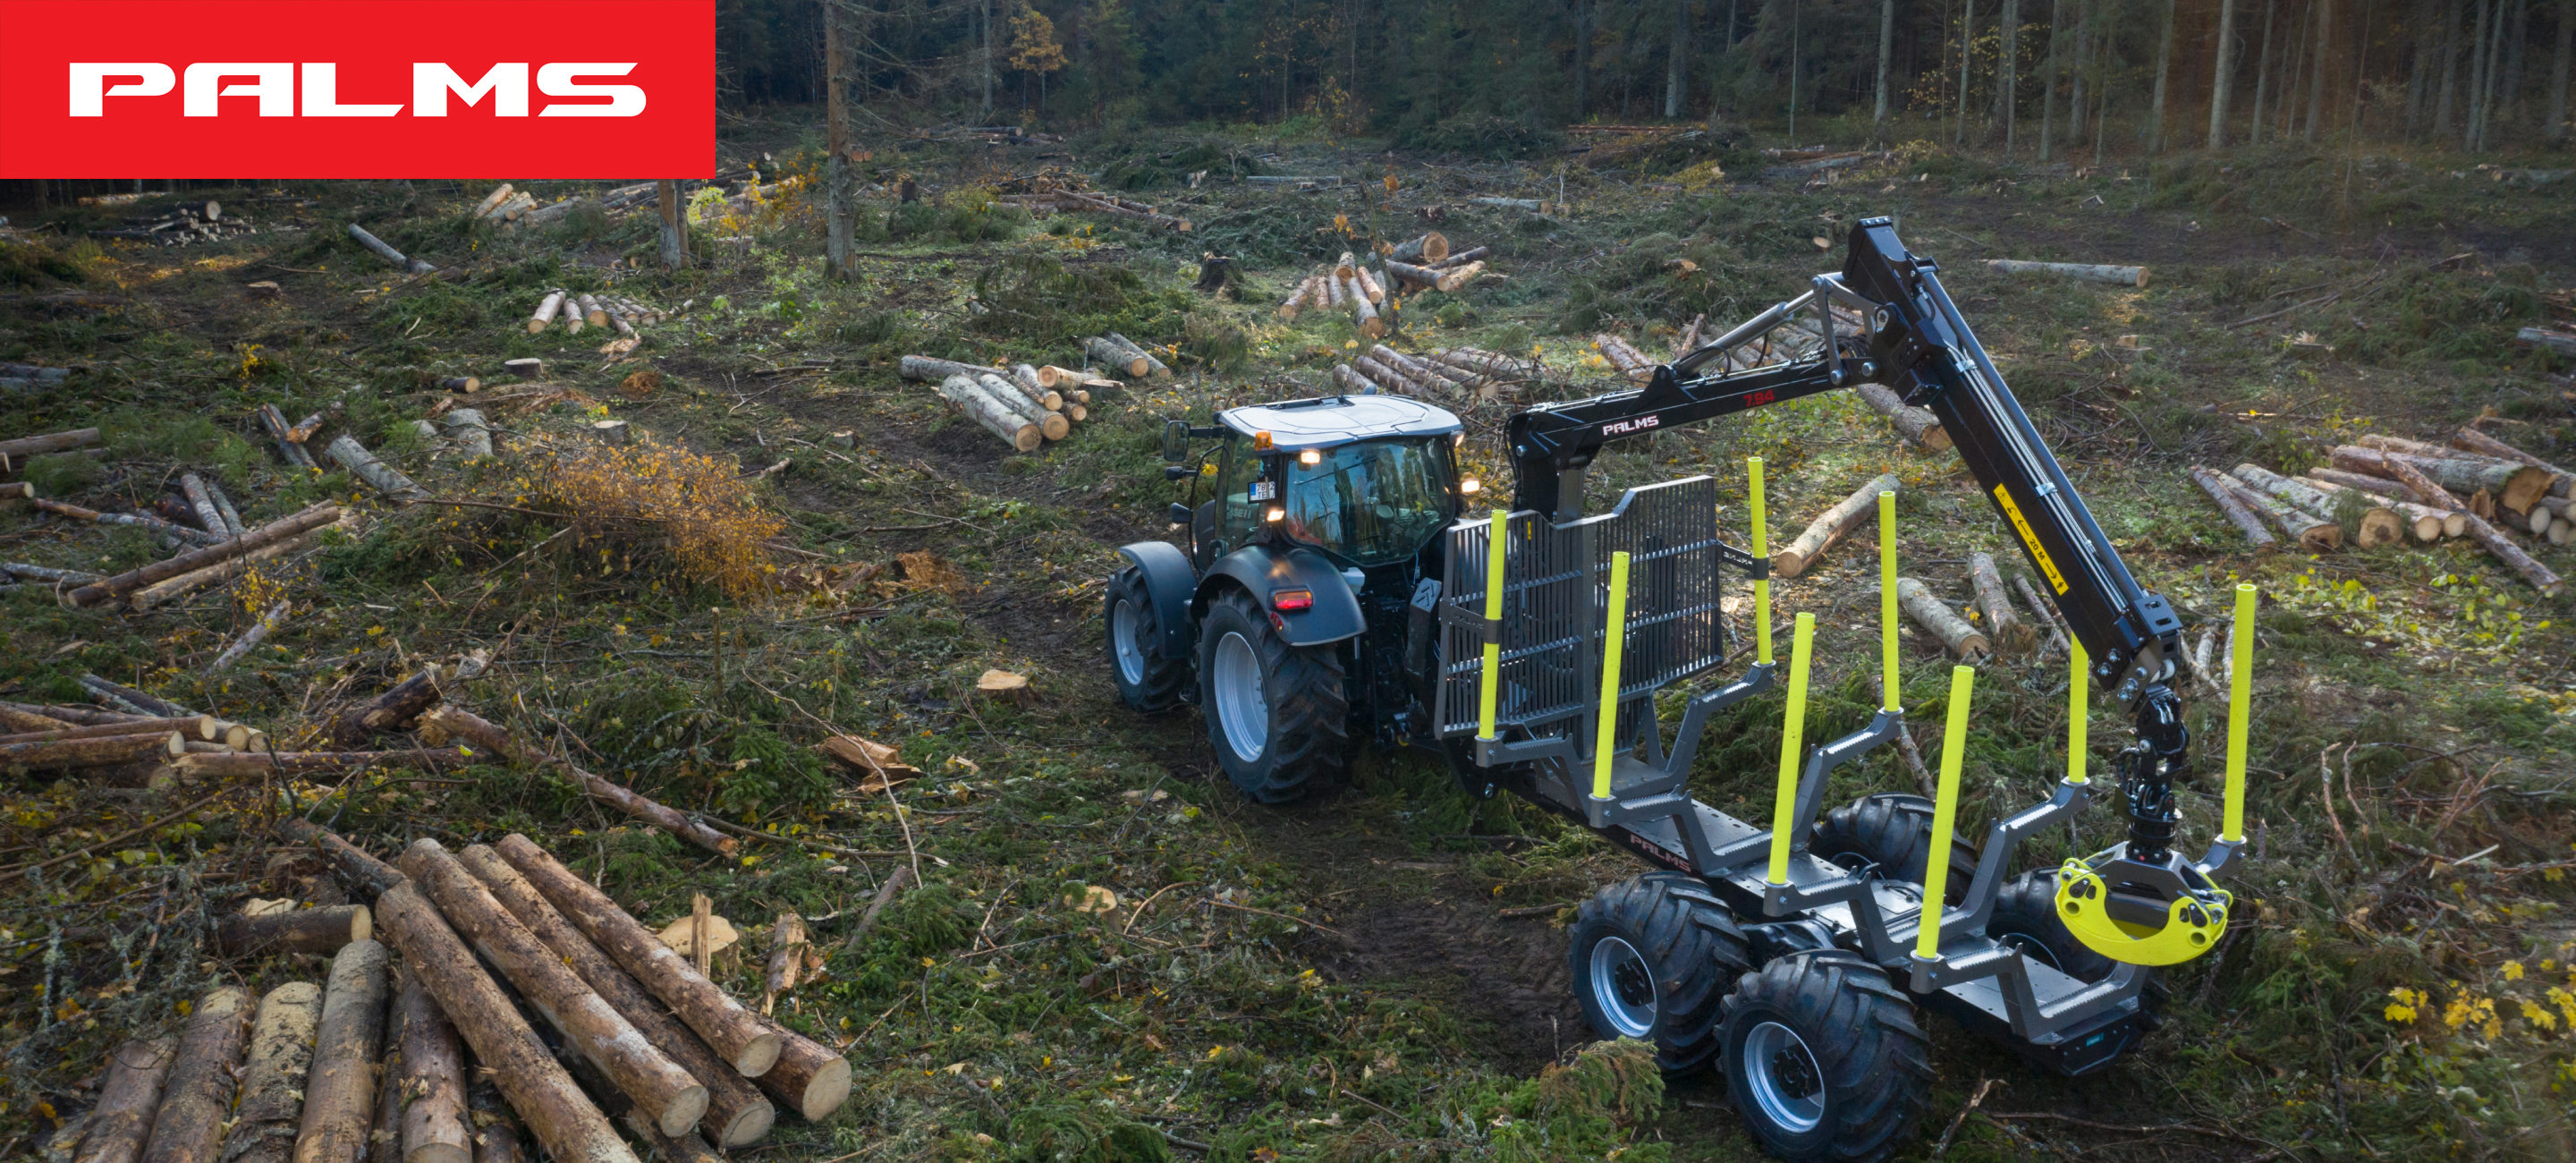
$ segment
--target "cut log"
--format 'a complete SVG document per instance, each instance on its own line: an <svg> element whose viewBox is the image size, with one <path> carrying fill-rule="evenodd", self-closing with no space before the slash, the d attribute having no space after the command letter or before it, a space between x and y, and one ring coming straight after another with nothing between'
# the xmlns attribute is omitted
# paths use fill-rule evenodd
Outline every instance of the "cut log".
<svg viewBox="0 0 2576 1163"><path fill-rule="evenodd" d="M2215 473L2202 466L2194 465L2189 470L2190 477L2210 497L2230 523L2242 532L2259 555L2274 552L2278 549L2277 541L2264 526L2251 507Z"/></svg>
<svg viewBox="0 0 2576 1163"><path fill-rule="evenodd" d="M1453 293L1482 277L1486 270L1486 264L1481 260L1468 263L1446 270L1435 285L1435 289L1444 293Z"/></svg>
<svg viewBox="0 0 2576 1163"><path fill-rule="evenodd" d="M202 482L202 486L207 493L224 525L224 529L228 537L238 538L244 535L247 531L236 509L218 481L209 479Z"/></svg>
<svg viewBox="0 0 2576 1163"><path fill-rule="evenodd" d="M256 414L262 426L269 432L280 451L282 458L292 467L318 470L318 465L301 443L290 439L291 427L273 404L264 404Z"/></svg>
<svg viewBox="0 0 2576 1163"><path fill-rule="evenodd" d="M1336 388L1346 395L1366 395L1379 394L1383 389L1347 364L1337 364L1331 373Z"/></svg>
<svg viewBox="0 0 2576 1163"><path fill-rule="evenodd" d="M272 773L282 775L338 771L372 767L408 767L438 770L464 766L478 761L469 751L456 748L439 749L427 748L395 751L271 752L218 754L214 753L189 753L176 760L184 774L203 776L252 776Z"/></svg>
<svg viewBox="0 0 2576 1163"><path fill-rule="evenodd" d="M739 1147L763 1138L774 1122L774 1107L758 1090L676 1018L657 999L566 919L519 871L486 845L467 847L458 858L492 895L605 1001L643 1035L707 1088L708 1106L702 1125L723 1147Z"/></svg>
<svg viewBox="0 0 2576 1163"><path fill-rule="evenodd" d="M174 732L160 732L146 735L125 735L0 745L0 768L23 767L33 770L54 770L114 766L184 754L185 738Z"/></svg>
<svg viewBox="0 0 2576 1163"><path fill-rule="evenodd" d="M455 1028L430 995L417 972L407 970L395 1008L402 1020L399 1070L389 1080L388 1087L400 1097L399 1158L405 1163L472 1163L471 1133L465 1106L462 1051Z"/></svg>
<svg viewBox="0 0 2576 1163"><path fill-rule="evenodd" d="M1277 317L1283 320L1293 320L1301 310L1313 305L1313 297L1319 285L1312 275L1299 282L1277 309Z"/></svg>
<svg viewBox="0 0 2576 1163"><path fill-rule="evenodd" d="M194 718L197 713L168 700L113 682L93 673L83 673L76 681L96 699L112 706L122 706L134 712L165 718Z"/></svg>
<svg viewBox="0 0 2576 1163"><path fill-rule="evenodd" d="M1064 401L1062 395L1043 382L1037 367L1023 363L1012 366L1010 370L1011 379L1027 395L1045 409L1052 411L1063 411Z"/></svg>
<svg viewBox="0 0 2576 1163"><path fill-rule="evenodd" d="M474 955L415 887L405 882L384 893L378 902L386 931L508 1101L533 1130L542 1146L561 1163L638 1163L635 1156L551 1054L508 999L475 961Z"/></svg>
<svg viewBox="0 0 2576 1163"><path fill-rule="evenodd" d="M683 958L592 885L573 874L526 837L514 833L493 847L589 938L664 1003L726 1061L747 1077L757 1077L777 1062L780 1050L778 1036L760 1026L755 1015L727 996Z"/></svg>
<svg viewBox="0 0 2576 1163"><path fill-rule="evenodd" d="M422 714L423 741L444 742L448 737L459 739L525 767L552 767L575 780L593 800L612 806L643 822L723 856L733 856L739 842L674 809L615 784L576 765L523 745L502 727L454 706L441 706Z"/></svg>
<svg viewBox="0 0 2576 1163"><path fill-rule="evenodd" d="M93 427L0 441L0 462L12 467L23 464L28 458L89 447L101 444L101 430Z"/></svg>
<svg viewBox="0 0 2576 1163"><path fill-rule="evenodd" d="M356 224L350 224L347 228L348 234L368 249L411 274L422 274L433 273L436 268L431 264L416 258L410 258Z"/></svg>
<svg viewBox="0 0 2576 1163"><path fill-rule="evenodd" d="M306 820L290 817L279 822L279 830L290 840L311 845L332 868L337 879L353 893L370 900L406 880L401 873L343 838Z"/></svg>
<svg viewBox="0 0 2576 1163"><path fill-rule="evenodd" d="M1389 276L1402 290L1411 291L1435 288L1442 276L1441 271L1389 259L1383 264Z"/></svg>
<svg viewBox="0 0 2576 1163"><path fill-rule="evenodd" d="M1656 362L1618 335L1600 332L1592 337L1594 345L1604 358L1620 375L1634 383L1643 384L1652 378Z"/></svg>
<svg viewBox="0 0 2576 1163"><path fill-rule="evenodd" d="M61 720L0 705L0 725L4 725L12 731L38 733L67 729L75 725Z"/></svg>
<svg viewBox="0 0 2576 1163"><path fill-rule="evenodd" d="M400 999L410 975L396 962L389 977L390 1000L386 1008L380 1044L383 1052L378 1077L377 1097L368 1135L364 1163L402 1163L402 1151L400 1130L403 1102L399 1083L403 1073L403 1036L405 1028L405 1015Z"/></svg>
<svg viewBox="0 0 2576 1163"><path fill-rule="evenodd" d="M316 544L317 533L305 532L201 567L134 590L127 599L136 610L147 610L200 589L239 577L256 565L300 552Z"/></svg>
<svg viewBox="0 0 2576 1163"><path fill-rule="evenodd" d="M2553 482L2548 492L2552 496L2567 497L2576 492L2576 473L2560 467L2499 440L2473 427L2463 427L2454 436L2452 442L2455 446L2492 457L2541 469L2551 474Z"/></svg>
<svg viewBox="0 0 2576 1163"><path fill-rule="evenodd" d="M468 217L472 219L480 219L489 214L511 198L513 191L513 183L503 182L480 202Z"/></svg>
<svg viewBox="0 0 2576 1163"><path fill-rule="evenodd" d="M2562 357L2576 359L2576 332L2555 331L2540 327L2523 327L2518 330L2514 342L2521 347L2549 350Z"/></svg>
<svg viewBox="0 0 2576 1163"><path fill-rule="evenodd" d="M2039 644L2035 630L2017 614L1991 556L1982 552L1971 552L1968 557L1968 569L1976 604L1984 617L1989 638L2009 652L2027 653Z"/></svg>
<svg viewBox="0 0 2576 1163"><path fill-rule="evenodd" d="M334 717L331 736L343 745L355 746L379 733L400 730L426 710L446 698L448 692L481 677L491 665L490 651L478 648L449 663L431 665L375 697L350 706Z"/></svg>
<svg viewBox="0 0 2576 1163"><path fill-rule="evenodd" d="M1425 263L1425 265L1438 270L1451 270L1484 260L1491 256L1490 246L1478 246L1464 251L1455 251L1441 259Z"/></svg>
<svg viewBox="0 0 2576 1163"><path fill-rule="evenodd" d="M281 953L333 956L350 944L373 939L372 911L364 904L346 905L272 913L256 917L233 914L216 924L211 942L215 956L232 959L247 959Z"/></svg>
<svg viewBox="0 0 2576 1163"><path fill-rule="evenodd" d="M988 373L974 376L975 383L985 396L999 403L1021 418L1038 426L1044 440L1060 440L1069 433L1070 422L1059 413L1049 411L1001 375Z"/></svg>
<svg viewBox="0 0 2576 1163"><path fill-rule="evenodd" d="M1876 520L1878 493L1898 489L1900 485L1894 474L1882 474L1818 516L1790 545L1771 554L1771 568L1774 576L1786 579L1798 577L1828 549L1861 524Z"/></svg>
<svg viewBox="0 0 2576 1163"><path fill-rule="evenodd" d="M175 1041L167 1037L123 1042L110 1055L98 1100L90 1113L88 1127L71 1159L73 1163L135 1163L150 1135L174 1054Z"/></svg>
<svg viewBox="0 0 2576 1163"><path fill-rule="evenodd" d="M2331 454L2335 466L2350 471L2406 479L2394 470L2402 462L2450 493L2462 497L2480 490L2489 491L2502 506L2518 514L2527 512L2533 500L2549 494L2556 477L2550 470L2516 462L2462 454L2445 457L2371 447L2371 437L2365 437L2361 446L2337 446ZM2443 505L2439 500L2427 498L2427 503Z"/></svg>
<svg viewBox="0 0 2576 1163"><path fill-rule="evenodd" d="M584 320L590 327L605 327L609 325L608 315L595 296L589 293L576 293L573 297Z"/></svg>
<svg viewBox="0 0 2576 1163"><path fill-rule="evenodd" d="M1145 370L1135 374L1159 378L1171 376L1171 371L1147 348L1130 340L1117 332L1109 332L1105 338L1145 361Z"/></svg>
<svg viewBox="0 0 2576 1163"><path fill-rule="evenodd" d="M198 546L216 545L225 540L222 536L145 515L102 512L47 498L30 496L30 503L39 509L70 518L103 524L117 524L152 530Z"/></svg>
<svg viewBox="0 0 2576 1163"><path fill-rule="evenodd" d="M969 417L1020 452L1035 451L1043 442L1043 433L1039 425L1000 401L988 396L974 378L966 374L956 374L946 378L940 385L940 394L958 407Z"/></svg>
<svg viewBox="0 0 2576 1163"><path fill-rule="evenodd" d="M759 1011L765 1016L773 1015L776 997L793 989L801 979L808 942L803 919L791 910L780 913L774 923L770 938L770 951L765 967L764 988Z"/></svg>
<svg viewBox="0 0 2576 1163"><path fill-rule="evenodd" d="M915 355L906 355L899 360L898 370L903 379L936 382L955 375L997 374L1001 369Z"/></svg>
<svg viewBox="0 0 2576 1163"><path fill-rule="evenodd" d="M1992 270L2013 274L2044 274L2078 281L2144 288L2148 285L2149 272L2147 267L1990 259L1985 264Z"/></svg>
<svg viewBox="0 0 2576 1163"><path fill-rule="evenodd" d="M1186 219L1163 215L1135 207L1131 204L1120 204L1123 200L1071 191L1060 191L1056 196L1058 208L1103 213L1140 220L1158 228L1187 233L1193 231L1193 224Z"/></svg>
<svg viewBox="0 0 2576 1163"><path fill-rule="evenodd" d="M1992 652L1989 640L1918 580L1910 577L1899 577L1896 582L1899 604L1918 624L1939 638L1948 651L1963 662L1974 663Z"/></svg>
<svg viewBox="0 0 2576 1163"><path fill-rule="evenodd" d="M1120 369L1128 376L1141 378L1149 375L1151 366L1141 351L1133 351L1104 337L1095 337L1084 340L1084 348L1087 356L1103 365Z"/></svg>
<svg viewBox="0 0 2576 1163"><path fill-rule="evenodd" d="M2327 520L2337 520L2342 502L2324 492L2249 463L2241 463L2232 470L2232 475L2246 486ZM2407 535L2406 524L2392 508L2365 504L2358 510L2355 540L2360 547L2367 548L2404 540Z"/></svg>
<svg viewBox="0 0 2576 1163"><path fill-rule="evenodd" d="M2467 520L2468 534L2480 542L2487 550L2546 596L2557 597L2567 593L2567 583L2553 571L2533 558L2509 537L2482 518L2472 515Z"/></svg>
<svg viewBox="0 0 2576 1163"><path fill-rule="evenodd" d="M235 1080L253 1010L248 992L234 985L214 989L198 999L181 1034L149 1138L137 1163L216 1163L222 1125L229 1115L236 1089Z"/></svg>
<svg viewBox="0 0 2576 1163"><path fill-rule="evenodd" d="M761 1088L811 1122L820 1122L845 1102L852 1085L852 1070L844 1057L771 1019L758 1019L780 1040L781 1052L775 1067L758 1078Z"/></svg>
<svg viewBox="0 0 2576 1163"><path fill-rule="evenodd" d="M678 1135L695 1126L708 1107L708 1092L689 1073L644 1039L629 1022L578 977L436 840L422 837L407 850L398 865L438 907L457 934L506 977L579 1053L596 1065L668 1134Z"/></svg>
<svg viewBox="0 0 2576 1163"><path fill-rule="evenodd" d="M491 1080L481 1076L479 1069L469 1068L468 1102L470 1123L477 1128L474 1135L474 1163L531 1163L520 1121Z"/></svg>
<svg viewBox="0 0 2576 1163"><path fill-rule="evenodd" d="M1353 278L1359 290L1372 305L1383 305L1386 300L1385 288L1365 266L1354 268Z"/></svg>
<svg viewBox="0 0 2576 1163"><path fill-rule="evenodd" d="M2015 587L2049 629L2049 641L2044 652L2063 652L2069 649L2069 636L2052 605L2041 597L2026 575L2016 574L2013 581Z"/></svg>
<svg viewBox="0 0 2576 1163"><path fill-rule="evenodd" d="M1932 452L1952 448L1952 442L1935 414L1928 409L1904 404L1894 391L1880 384L1864 382L1857 385L1855 390L1864 403L1873 411L1887 418L1900 434L1917 445Z"/></svg>
<svg viewBox="0 0 2576 1163"><path fill-rule="evenodd" d="M664 1163L725 1163L726 1157L708 1144L698 1131L694 1130L675 1137L665 1135L639 1112L629 1109L617 1117L650 1147L652 1157Z"/></svg>
<svg viewBox="0 0 2576 1163"><path fill-rule="evenodd" d="M1346 281L1335 271L1327 271L1313 277L1321 280L1323 288L1322 306L1337 311L1345 306L1348 289Z"/></svg>
<svg viewBox="0 0 2576 1163"><path fill-rule="evenodd" d="M316 412L309 415L289 429L287 438L299 444L308 443L311 438L330 417L327 412ZM335 413L338 409L335 406L331 411Z"/></svg>
<svg viewBox="0 0 2576 1163"><path fill-rule="evenodd" d="M1492 377L1499 380L1519 380L1529 378L1530 370L1509 357L1473 348L1457 348L1431 352L1429 358L1474 373Z"/></svg>
<svg viewBox="0 0 2576 1163"><path fill-rule="evenodd" d="M1355 369L1370 380L1397 394L1414 395L1423 394L1425 385L1368 354L1353 356L1350 362Z"/></svg>
<svg viewBox="0 0 2576 1163"><path fill-rule="evenodd" d="M543 374L543 360L531 357L507 360L502 365L505 373L527 379L535 379Z"/></svg>
<svg viewBox="0 0 2576 1163"><path fill-rule="evenodd" d="M1387 333L1387 325L1365 292L1363 286L1355 274L1343 279L1343 300L1355 312L1356 328L1363 336L1372 339L1382 338Z"/></svg>
<svg viewBox="0 0 2576 1163"><path fill-rule="evenodd" d="M399 499L411 499L427 497L426 491L399 471L379 460L349 435L344 434L335 438L326 448L326 455L380 492Z"/></svg>
<svg viewBox="0 0 2576 1163"><path fill-rule="evenodd" d="M2230 491L2241 503L2297 542L2304 551L2321 552L2338 547L2341 541L2340 528L2333 521L2304 511L2279 499L2257 491L2230 477L2213 470L2211 474L2220 486Z"/></svg>
<svg viewBox="0 0 2576 1163"><path fill-rule="evenodd" d="M348 943L334 956L323 999L294 1156L295 1163L363 1163L375 1111L385 1012L391 993L388 978L389 949L372 939Z"/></svg>
<svg viewBox="0 0 2576 1163"><path fill-rule="evenodd" d="M1449 240L1438 231L1433 231L1394 245L1387 255L1388 260L1400 263L1435 263L1449 257L1451 245Z"/></svg>
<svg viewBox="0 0 2576 1163"><path fill-rule="evenodd" d="M451 410L440 417L440 422L469 459L489 459L495 455L490 425L480 409L460 408Z"/></svg>
<svg viewBox="0 0 2576 1163"><path fill-rule="evenodd" d="M92 725L67 726L48 730L0 735L0 746L74 739L89 739L124 736L151 736L162 740L174 732L187 739L203 738L206 724L212 721L211 715L183 719L135 717L136 721L123 721Z"/></svg>
<svg viewBox="0 0 2576 1163"><path fill-rule="evenodd" d="M2402 482L2379 476L2348 472L2327 468L2312 468L2302 479L2321 490L2329 487L2359 491L2382 501L2412 518L2419 518L2422 513L2430 513L2443 522L2437 536L2454 537L2465 535L2465 521L2462 515L2422 503L2417 494Z"/></svg>

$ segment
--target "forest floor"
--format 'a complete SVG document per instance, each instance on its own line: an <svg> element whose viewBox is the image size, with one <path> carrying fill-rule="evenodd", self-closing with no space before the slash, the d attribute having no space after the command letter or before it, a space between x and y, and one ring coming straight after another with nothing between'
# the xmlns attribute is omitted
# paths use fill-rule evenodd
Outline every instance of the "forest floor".
<svg viewBox="0 0 2576 1163"><path fill-rule="evenodd" d="M1369 143L1176 132L1063 143L887 142L871 178L918 177L922 202L870 195L855 283L821 279L819 211L799 193L698 230L699 268L658 273L650 217L582 215L526 238L465 220L485 185L341 183L199 191L262 228L234 241L158 249L83 239L132 208L18 214L0 254L0 360L84 368L65 384L0 398L0 439L98 425L110 455L30 465L42 494L102 509L147 509L183 470L217 474L252 524L333 497L369 515L362 534L148 614L69 609L39 585L0 595L0 700L77 701L89 672L295 739L429 661L489 648L498 664L452 699L652 797L773 837L726 861L613 815L546 773L502 768L239 786L216 812L85 852L215 787L148 794L24 776L1 782L0 997L8 1049L0 1158L89 1104L102 1050L223 977L259 988L318 974L310 961L206 961L203 924L253 898L309 894L271 821L303 813L388 856L419 835L459 845L526 831L657 927L703 892L748 935L716 968L737 994L757 995L768 918L794 908L832 956L778 1013L849 1056L859 1088L823 1125L785 1121L758 1155L793 1159L1758 1159L1715 1077L1658 1084L1585 1028L1568 994L1563 929L1573 901L1638 869L1592 836L1513 800L1471 801L1419 755L1365 755L1347 792L1281 809L1247 804L1221 775L1195 710L1144 718L1120 705L1101 654L1100 593L1122 543L1168 537L1160 426L1258 400L1318 395L1358 338L1342 313L1273 314L1315 264L1424 230L1495 250L1494 279L1403 303L1392 346L1534 353L1549 382L1463 411L1468 469L1504 481L1497 433L1512 406L1613 388L1588 336L1614 330L1656 353L1697 313L1717 329L1798 292L1864 217L1886 213L1943 277L2132 569L2202 636L2240 579L2262 586L2245 896L2260 902L2217 953L2171 970L2170 1020L2140 1051L2092 1078L2058 1079L1933 1018L1937 1082L1906 1158L1991 1159L2566 1158L2576 1154L2576 928L2565 912L2576 773L2576 614L2461 541L2257 558L2184 477L2189 464L2303 469L2363 432L2439 441L2474 417L2529 452L2576 464L2576 382L2510 338L2576 280L2576 206L2565 183L2452 158L2294 150L2144 166L2040 167L1916 146L1816 184L1742 149L1584 165L1399 158ZM1774 545L1876 472L1901 476L1904 568L1961 603L1969 551L2020 560L1955 455L1911 449L1855 399L1835 393L1635 442L1590 474L1594 510L1634 485L1700 471L1718 478L1729 537L1743 537L1744 458L1766 458ZM1112 330L1156 346L1177 374L1100 392L1068 439L1019 455L894 371L901 354L1075 366L1079 337ZM2000 656L1978 684L1962 829L2045 797L2065 765L2063 659ZM1856 543L1776 591L1780 612L1819 615L1810 739L1859 727L1875 704L1875 561ZM784 459L755 489L776 534L694 516L674 485L605 486L566 467L603 417L650 434L641 458L710 487ZM250 416L263 403L361 438L438 498L400 506L338 473L293 475ZM1115 174L1135 196L1196 220L1190 235L995 206L992 185L1046 167ZM1781 726L1770 702L1713 724L1693 779L1702 800L1745 817L1765 812ZM154 558L150 538L0 505L0 559L110 573ZM671 313L621 362L588 336L521 326L553 286L618 292ZM829 730L894 744L922 777L869 792L808 749ZM481 465L411 431L436 406L485 408L504 454ZM2001 275L1972 260L2001 257L2150 266L2144 289ZM729 121L727 155L811 168L810 123ZM1949 660L1909 630L1903 664L1916 723L1938 724ZM2017 865L2040 868L2120 838L2111 807L2064 835L2033 838ZM1837 772L1829 801L1919 785L1885 753ZM871 936L843 945L879 881L901 865L922 876ZM295 612L262 647L219 674L209 661L279 598ZM353 221L446 271L405 279L345 236ZM1342 187L1300 194L1225 182L1247 160L1268 173L1343 175ZM2192 689L2202 771L2218 771L2224 697ZM56 941L64 920L155 931L144 949ZM1203 251L1233 255L1244 278L1224 296L1191 291ZM2183 793L2189 843L2206 842L2217 805L2215 776ZM529 355L569 394L523 395L499 362ZM2094 770L2128 730L2096 707ZM976 691L995 668L1031 679L1019 696ZM1544 217L1474 197L1567 202ZM2541 561L2576 576L2576 551L2537 546Z"/></svg>

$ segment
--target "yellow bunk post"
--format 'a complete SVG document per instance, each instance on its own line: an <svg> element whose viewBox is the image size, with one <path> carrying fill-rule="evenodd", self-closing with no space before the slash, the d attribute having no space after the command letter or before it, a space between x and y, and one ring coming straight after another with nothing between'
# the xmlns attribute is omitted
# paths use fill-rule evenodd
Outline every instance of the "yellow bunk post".
<svg viewBox="0 0 2576 1163"><path fill-rule="evenodd" d="M1760 561L1768 562L1766 511L1764 493L1764 463L1760 457L1750 457L1747 462L1752 556ZM1755 619L1757 630L1757 664L1768 665L1773 662L1773 638L1771 612L1771 588L1766 568L1765 574L1754 581Z"/></svg>
<svg viewBox="0 0 2576 1163"><path fill-rule="evenodd" d="M1767 881L1774 885L1788 885L1788 873L1799 780L1799 767L1803 752L1802 734L1814 623L1814 614L1801 612L1796 618L1774 813Z"/></svg>
<svg viewBox="0 0 2576 1163"><path fill-rule="evenodd" d="M1938 781L1916 954L1921 960L1938 958L1942 909L1946 892L1959 783L1966 745L1966 731L1975 671L1971 666L1954 666Z"/></svg>
<svg viewBox="0 0 2576 1163"><path fill-rule="evenodd" d="M1895 492L1882 490L1878 496L1878 516L1881 556L1882 671L1883 711L1892 714L1901 713L1902 705L1899 672L1897 571L1895 524Z"/></svg>
<svg viewBox="0 0 2576 1163"><path fill-rule="evenodd" d="M1484 616L1486 620L1479 702L1479 740L1490 742L1496 739L1498 681L1501 647L1499 624L1502 615L1507 544L1507 514L1502 510L1493 510L1490 518L1488 561L1485 580L1486 590Z"/></svg>
<svg viewBox="0 0 2576 1163"><path fill-rule="evenodd" d="M1622 673L1624 637L1631 557L1627 551L1617 551L1612 556L1602 669L1601 702L1595 749L1592 795L1596 799L1607 799L1611 795L1613 762L1615 758Z"/></svg>
<svg viewBox="0 0 2576 1163"><path fill-rule="evenodd" d="M2235 591L2233 636L2230 646L2230 685L2222 839L2231 844L2242 843L2248 739L2250 719L2250 697L2257 591L2253 584L2239 584Z"/></svg>
<svg viewBox="0 0 2576 1163"><path fill-rule="evenodd" d="M2081 642L2069 636L2070 659L2068 753L2066 783L2081 785L2089 782L2086 770L2089 705L2089 657Z"/></svg>

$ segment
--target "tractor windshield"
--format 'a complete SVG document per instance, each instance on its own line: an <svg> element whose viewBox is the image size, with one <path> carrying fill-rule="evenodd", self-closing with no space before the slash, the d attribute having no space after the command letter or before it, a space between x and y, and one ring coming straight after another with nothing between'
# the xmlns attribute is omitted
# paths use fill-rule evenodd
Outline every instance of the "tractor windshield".
<svg viewBox="0 0 2576 1163"><path fill-rule="evenodd" d="M1321 451L1319 464L1302 464L1302 457L1289 457L1285 522L1289 535L1359 567L1393 563L1410 557L1450 522L1456 509L1449 438L1437 438L1359 443Z"/></svg>

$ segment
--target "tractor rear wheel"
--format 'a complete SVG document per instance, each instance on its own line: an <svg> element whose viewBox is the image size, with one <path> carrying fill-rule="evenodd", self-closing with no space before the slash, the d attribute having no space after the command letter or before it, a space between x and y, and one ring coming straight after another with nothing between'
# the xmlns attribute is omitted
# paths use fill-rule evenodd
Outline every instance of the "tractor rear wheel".
<svg viewBox="0 0 2576 1163"><path fill-rule="evenodd" d="M1603 1039L1636 1038L1652 1041L1661 1070L1675 1077L1704 1067L1718 1049L1717 1022L1721 997L1748 968L1747 942L1731 911L1699 879L1677 872L1649 872L1606 887L1579 906L1571 932L1569 966L1580 1006L1589 1024Z"/></svg>
<svg viewBox="0 0 2576 1163"><path fill-rule="evenodd" d="M1104 615L1107 653L1117 688L1124 701L1134 709L1148 713L1164 711L1177 703L1191 675L1191 661L1188 657L1168 658L1163 654L1164 631L1141 570L1131 565L1115 574L1106 589Z"/></svg>
<svg viewBox="0 0 2576 1163"><path fill-rule="evenodd" d="M1880 968L1851 953L1833 950L1790 954L1744 976L1724 1001L1723 1066L1733 1102L1757 1140L1772 1154L1787 1159L1875 1163L1908 1139L1928 1102L1929 1042L1911 1003Z"/></svg>
<svg viewBox="0 0 2576 1163"><path fill-rule="evenodd" d="M1265 804L1287 803L1314 792L1335 789L1344 783L1350 747L1345 669L1334 646L1298 648L1284 642L1249 593L1231 589L1213 598L1201 626L1198 668L1202 690L1201 706L1218 760L1234 784L1248 797Z"/></svg>
<svg viewBox="0 0 2576 1163"><path fill-rule="evenodd" d="M1874 864L1886 879L1922 883L1927 875L1934 803L1920 796L1900 793L1881 793L1864 796L1850 804L1830 811L1812 829L1809 852L1850 871ZM1944 895L1948 904L1962 903L1979 859L1979 845L1954 833L1949 876Z"/></svg>

